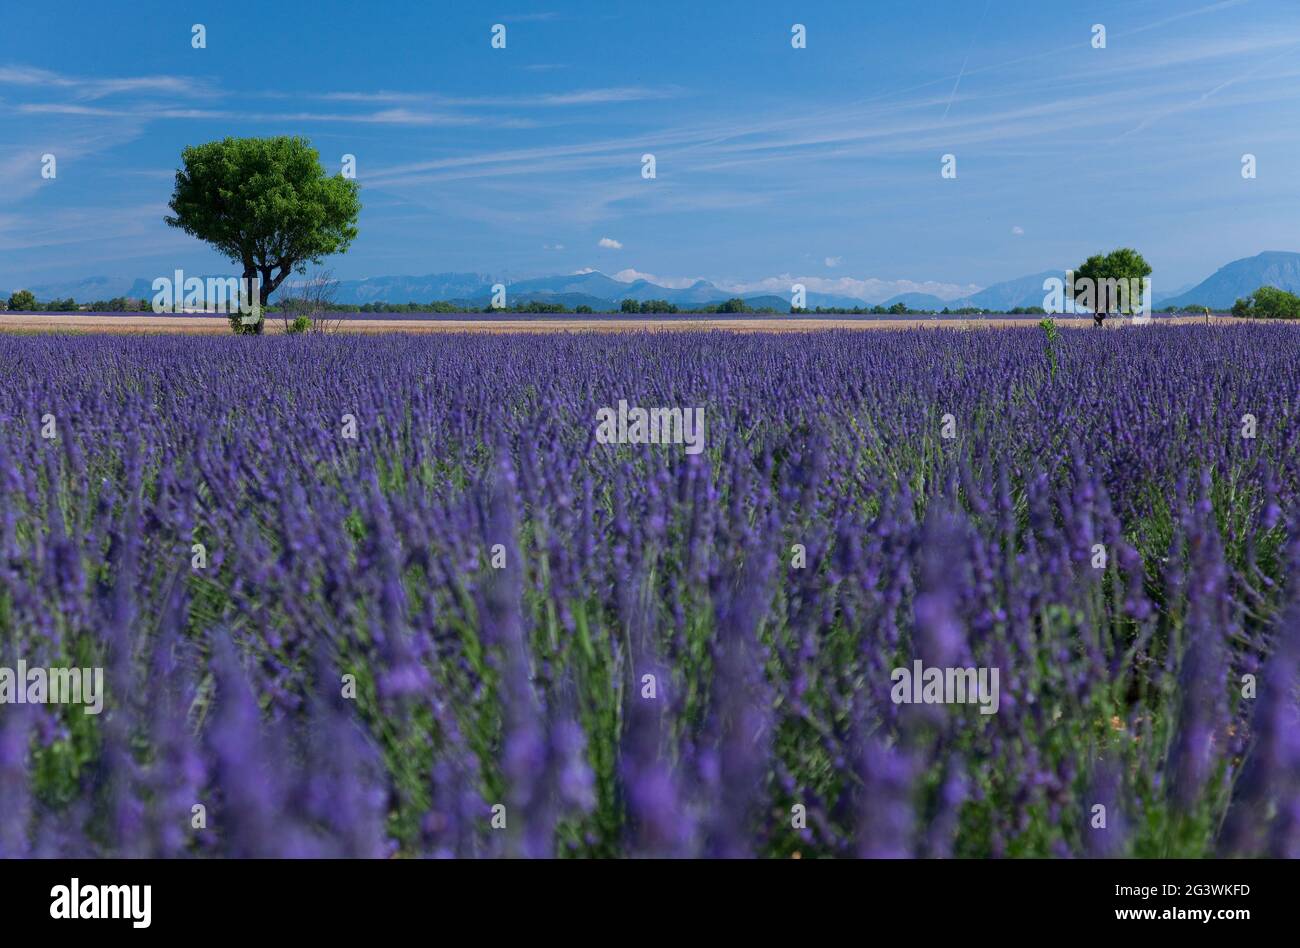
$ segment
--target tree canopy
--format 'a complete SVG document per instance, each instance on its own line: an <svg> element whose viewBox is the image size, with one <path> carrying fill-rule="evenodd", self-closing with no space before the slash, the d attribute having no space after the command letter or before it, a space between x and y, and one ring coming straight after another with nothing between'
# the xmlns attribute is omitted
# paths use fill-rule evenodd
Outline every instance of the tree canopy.
<svg viewBox="0 0 1300 948"><path fill-rule="evenodd" d="M1237 316L1264 318L1300 318L1300 298L1294 294L1272 286L1262 286L1245 299L1238 299L1232 308L1232 313Z"/></svg>
<svg viewBox="0 0 1300 948"><path fill-rule="evenodd" d="M10 295L7 306L8 311L30 311L37 309L37 302L34 294L27 290L19 290Z"/></svg>

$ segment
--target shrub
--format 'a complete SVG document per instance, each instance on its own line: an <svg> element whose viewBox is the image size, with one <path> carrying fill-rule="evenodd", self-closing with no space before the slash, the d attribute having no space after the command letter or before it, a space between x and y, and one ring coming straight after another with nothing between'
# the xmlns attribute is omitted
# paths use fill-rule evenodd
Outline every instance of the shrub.
<svg viewBox="0 0 1300 948"><path fill-rule="evenodd" d="M228 321L232 331L236 334L247 335L259 335L263 333L265 322L265 313L262 313L256 322L244 323L244 313L237 307L228 314Z"/></svg>

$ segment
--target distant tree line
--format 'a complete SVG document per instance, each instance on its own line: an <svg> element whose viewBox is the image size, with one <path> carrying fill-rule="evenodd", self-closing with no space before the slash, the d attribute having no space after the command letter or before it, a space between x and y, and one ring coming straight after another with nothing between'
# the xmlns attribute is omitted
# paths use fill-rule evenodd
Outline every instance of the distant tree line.
<svg viewBox="0 0 1300 948"><path fill-rule="evenodd" d="M912 315L932 315L953 316L1009 314L1018 315L1042 315L1046 311L1039 306L1019 307L1005 311L976 307L945 308L941 310L912 308L902 301L898 301L887 307L881 304L850 307L824 307L820 306L810 309L791 309L792 313L801 313L819 315L887 315L897 316Z"/></svg>
<svg viewBox="0 0 1300 948"><path fill-rule="evenodd" d="M408 302L404 303L390 303L386 301L379 301L363 304L331 304L328 308L332 311L362 313L432 312L439 313L463 311L463 307L457 306L454 302L442 301L434 301L427 303Z"/></svg>
<svg viewBox="0 0 1300 948"><path fill-rule="evenodd" d="M147 300L122 296L106 300L97 300L80 304L73 298L38 301L32 292L26 290L20 290L11 294L7 301L0 300L6 310L12 312L148 312L151 306Z"/></svg>
<svg viewBox="0 0 1300 948"><path fill-rule="evenodd" d="M794 313L809 315L901 315L914 314L918 312L909 308L905 303L899 302L887 308L882 305L846 307L828 307L822 306L800 309L792 307L790 311Z"/></svg>
<svg viewBox="0 0 1300 948"><path fill-rule="evenodd" d="M410 301L405 303L378 301L361 304L317 302L318 308L331 313L399 314L404 313L454 313L478 311L486 313L500 312L524 314L591 314L597 311L591 305L579 304L571 309L564 304L537 300L515 303L507 307L482 306L465 300L436 300L427 302ZM10 296L7 309L11 311L71 312L78 311L105 312L148 312L151 308L149 300L122 297L79 304L71 298L39 302L29 291L21 290ZM779 310L769 306L754 307L740 296L716 303L683 308L664 299L636 300L623 298L617 311L624 314L777 314ZM901 301L886 307L882 305L842 307L789 308L792 314L817 315L986 315L994 311L972 307L953 309L945 308L940 312L913 309ZM278 313L293 308L293 300L276 300L266 307L266 313ZM1018 307L1007 312L1014 314L1043 314L1042 307Z"/></svg>
<svg viewBox="0 0 1300 948"><path fill-rule="evenodd" d="M642 313L654 313L673 314L679 311L677 306L664 300L652 300L639 301L630 298L621 300L620 312L629 314Z"/></svg>
<svg viewBox="0 0 1300 948"><path fill-rule="evenodd" d="M11 293L7 301L0 297L0 305L10 312L150 312L150 300L123 296L81 303L72 298L39 301L28 289ZM882 305L843 307L790 308L789 313L804 315L939 315L944 316L999 315L1045 315L1041 306L1016 307L1003 311L977 307L945 308L939 311L914 309L899 301L887 307ZM665 300L622 300L618 311L625 314L774 314L779 311L771 307L751 307L743 298L735 297L718 303L684 308ZM1237 317L1300 319L1300 296L1271 286L1264 286L1234 304L1230 312ZM321 303L319 308L332 313L456 313L473 311L475 305L467 301L398 302L378 301L362 304ZM579 304L571 309L563 304L533 300L515 303L507 308L482 307L482 311L527 314L591 314L596 312L591 305ZM1183 312L1212 312L1213 308L1200 305L1172 306L1160 310L1168 314ZM266 308L272 314L291 307L287 303L277 301Z"/></svg>

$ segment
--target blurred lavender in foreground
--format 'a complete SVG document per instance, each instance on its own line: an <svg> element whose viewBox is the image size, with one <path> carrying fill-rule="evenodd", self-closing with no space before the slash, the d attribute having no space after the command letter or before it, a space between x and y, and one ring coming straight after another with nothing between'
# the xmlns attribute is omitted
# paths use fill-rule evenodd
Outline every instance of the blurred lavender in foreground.
<svg viewBox="0 0 1300 948"><path fill-rule="evenodd" d="M0 855L388 857L947 857L1300 855L1299 585L1300 331L1286 326L1245 325L1114 332L1060 334L1051 375L1035 332L576 335L262 339L0 337L0 467L0 671L17 663L104 668L108 695L100 717L70 705L0 703ZM592 419L618 403L704 409L703 447L599 443ZM938 670L998 669L997 713L968 703L894 704L890 672L918 660ZM1240 435L1243 412L1259 419L1254 439ZM44 414L58 419L57 440L40 436Z"/></svg>

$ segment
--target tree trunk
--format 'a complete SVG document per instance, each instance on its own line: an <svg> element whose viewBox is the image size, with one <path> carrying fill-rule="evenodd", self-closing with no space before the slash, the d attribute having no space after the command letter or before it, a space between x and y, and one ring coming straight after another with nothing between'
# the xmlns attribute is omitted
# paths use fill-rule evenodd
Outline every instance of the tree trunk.
<svg viewBox="0 0 1300 948"><path fill-rule="evenodd" d="M274 291L274 286L272 282L271 268L267 267L263 272L260 286L261 304L264 310L267 305L270 294Z"/></svg>
<svg viewBox="0 0 1300 948"><path fill-rule="evenodd" d="M239 331L254 334L262 334L264 327L264 316L267 294L264 280L259 285L259 300L260 308L257 314L259 319L254 323L243 323L244 316L243 307L245 289L251 292L254 281L259 279L259 275L255 267L246 264L243 278L244 282L241 288L241 305L239 315L240 327Z"/></svg>

